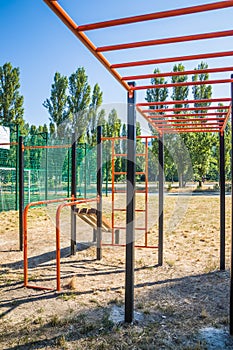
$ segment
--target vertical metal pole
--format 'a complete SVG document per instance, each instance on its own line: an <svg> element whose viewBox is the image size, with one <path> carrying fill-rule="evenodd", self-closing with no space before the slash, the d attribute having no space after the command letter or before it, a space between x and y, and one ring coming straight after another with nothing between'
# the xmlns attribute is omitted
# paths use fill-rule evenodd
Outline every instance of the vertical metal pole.
<svg viewBox="0 0 233 350"><path fill-rule="evenodd" d="M108 143L109 142L105 141L105 154L106 158L105 156L106 166L106 184L105 193L107 198L108 194L108 174L109 176L108 172L109 174L108 169L108 149L107 145L108 147Z"/></svg>
<svg viewBox="0 0 233 350"><path fill-rule="evenodd" d="M159 144L159 174L158 179L159 177L159 232L158 247L159 245L158 252L158 265L162 267L163 261L163 236L164 216L164 152L163 139L163 135L160 134L158 142Z"/></svg>
<svg viewBox="0 0 233 350"><path fill-rule="evenodd" d="M46 156L45 163L45 168L46 166L45 171L45 200L49 199L48 198L48 148L47 150L48 142L48 132L46 132L45 135L46 146L45 153L45 158Z"/></svg>
<svg viewBox="0 0 233 350"><path fill-rule="evenodd" d="M76 170L76 144L76 133L73 133L72 136L72 165L71 172L72 170L71 179L71 195L75 201L76 197ZM76 253L77 244L76 241L76 223L75 206L72 206L71 209L71 255L75 255Z"/></svg>
<svg viewBox="0 0 233 350"><path fill-rule="evenodd" d="M220 171L220 270L225 270L225 157L224 136L224 132L219 134L220 148L220 165L219 163Z"/></svg>
<svg viewBox="0 0 233 350"><path fill-rule="evenodd" d="M127 196L126 219L126 264L125 287L125 322L130 323L134 320L134 274L135 246L134 248L135 242L135 184L136 162L136 119L135 104L136 100L135 95L135 91L131 91L133 92L128 92L128 100L127 131ZM129 85L133 86L136 84L132 81Z"/></svg>
<svg viewBox="0 0 233 350"><path fill-rule="evenodd" d="M18 193L19 173L18 169L19 165L19 126L17 123L16 128L16 143L18 143L18 146L16 146L16 153L15 170L15 210L17 211L19 206L18 205Z"/></svg>
<svg viewBox="0 0 233 350"><path fill-rule="evenodd" d="M97 126L97 260L101 260L102 258L102 144L101 140L102 128L99 124L99 126Z"/></svg>
<svg viewBox="0 0 233 350"><path fill-rule="evenodd" d="M20 250L23 251L23 229L24 229L23 225L23 221L24 201L24 158L23 141L23 137L19 135L19 139L18 143L19 147L18 146L19 154L19 242Z"/></svg>
<svg viewBox="0 0 233 350"><path fill-rule="evenodd" d="M233 107L231 110L231 266L230 285L230 335L233 335ZM231 99L233 103L233 83L231 83ZM233 73L230 78L233 79Z"/></svg>

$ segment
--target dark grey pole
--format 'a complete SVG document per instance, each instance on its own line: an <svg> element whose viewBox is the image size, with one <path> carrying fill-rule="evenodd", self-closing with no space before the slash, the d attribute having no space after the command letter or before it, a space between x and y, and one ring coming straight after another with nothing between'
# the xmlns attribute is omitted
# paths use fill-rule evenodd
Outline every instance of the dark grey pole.
<svg viewBox="0 0 233 350"><path fill-rule="evenodd" d="M97 260L101 260L102 258L102 144L101 140L102 128L99 124L99 126L97 126L97 238Z"/></svg>
<svg viewBox="0 0 233 350"><path fill-rule="evenodd" d="M77 176L76 157L76 135L74 132L72 135L72 156L71 154L72 160L72 164L71 173L72 171L71 178L71 197L72 195L75 200L76 196L76 180ZM76 223L75 206L72 206L71 209L71 255L75 255L76 253L77 246L76 237Z"/></svg>
<svg viewBox="0 0 233 350"><path fill-rule="evenodd" d="M135 101L136 103L135 95L135 91L131 93L128 91L128 97L127 136L127 196L126 219L126 259L125 302L125 322L130 323L133 321L134 317L134 261L135 227L135 183L136 161L136 120ZM130 85L133 86L136 84L131 82Z"/></svg>
<svg viewBox="0 0 233 350"><path fill-rule="evenodd" d="M233 146L233 108L231 111L231 263L230 290L230 334L233 335L233 195ZM233 103L233 83L231 83L231 99ZM233 73L230 78L233 79Z"/></svg>
<svg viewBox="0 0 233 350"><path fill-rule="evenodd" d="M224 132L219 134L220 144L220 161L219 165L220 171L220 270L225 270L225 157Z"/></svg>
<svg viewBox="0 0 233 350"><path fill-rule="evenodd" d="M163 266L163 237L164 217L164 152L163 139L163 135L160 135L159 138L158 142L159 150L159 177L158 175L159 183L159 226L158 253L158 262L159 266Z"/></svg>
<svg viewBox="0 0 233 350"><path fill-rule="evenodd" d="M19 158L19 242L20 250L23 251L23 232L24 228L23 221L24 201L24 158L23 141L23 137L21 136L19 136L18 146Z"/></svg>

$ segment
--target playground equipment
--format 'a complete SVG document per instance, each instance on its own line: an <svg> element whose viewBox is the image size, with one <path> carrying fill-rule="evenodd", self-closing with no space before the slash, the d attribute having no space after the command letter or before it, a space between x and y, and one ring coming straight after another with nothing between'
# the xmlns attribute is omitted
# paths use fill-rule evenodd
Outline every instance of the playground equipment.
<svg viewBox="0 0 233 350"><path fill-rule="evenodd" d="M115 153L114 143L120 140L126 140L126 137L108 138L110 137L101 138L101 126L97 126L97 162L98 166L97 175L97 197L91 198L76 198L76 151L75 138L73 137L74 144L72 146L72 178L71 180L72 194L71 198L63 198L51 200L47 200L29 203L25 208L23 212L22 228L23 232L24 270L24 286L28 288L43 289L52 289L44 286L32 285L28 283L28 224L27 222L28 212L31 207L36 207L42 205L47 205L62 202L56 209L56 290L61 291L60 254L60 248L61 222L60 218L62 209L66 207L70 207L72 212L71 221L71 254L75 256L77 243L76 240L76 223L75 216L79 217L93 229L93 242L96 242L98 260L102 259L102 246L125 246L126 243L120 245L120 230L126 230L126 226L115 226L115 212L120 211L126 212L126 208L115 208L115 175L125 175L127 172L115 172L115 165L116 157L126 157L125 153ZM145 140L143 147L145 153L138 153L137 157L145 157L144 171L139 171L137 174L145 176L144 180L145 186L144 190L139 190L138 193L142 193L145 197L144 201L145 209L135 209L139 212L144 213L144 227L136 228L144 233L144 244L136 244L135 248L142 248L159 249L158 261L162 260L162 254L163 250L161 237L157 247L148 244L148 189L149 191L148 168L149 157L148 152L148 140L158 139L156 136L137 136L138 140ZM103 216L102 207L102 175L103 171L102 156L102 140L111 141L112 186L112 214L110 222ZM104 243L102 237L102 232L111 233L111 243ZM76 207L91 202L96 202L97 208ZM19 139L21 144L22 138ZM125 193L122 189L120 192Z"/></svg>
<svg viewBox="0 0 233 350"><path fill-rule="evenodd" d="M43 0L73 33L114 77L127 92L128 102L128 130L127 139L128 143L127 154L127 182L126 235L127 239L126 250L126 274L125 297L125 322L132 322L134 317L134 268L135 204L135 180L136 168L135 163L136 155L135 148L136 138L135 127L136 121L135 110L136 100L135 91L161 88L165 85L136 85L132 81L165 76L193 74L188 71L173 73L133 75L121 76L117 70L124 68L143 67L150 65L160 65L168 63L218 58L221 66L223 57L233 57L233 52L230 45L230 50L203 53L198 52L187 55L161 58L143 59L131 62L110 63L103 54L103 52L115 51L139 48L145 48L140 52L145 52L146 47L189 42L196 42L202 40L213 40L218 38L218 48L221 48L220 39L233 36L233 30L218 31L212 32L158 39L96 47L84 32L101 28L126 25L155 20L190 15L226 9L233 6L233 1L223 1L167 11L153 13L79 26L75 22L57 1ZM213 102L229 102L221 122L217 117L212 120L202 120L203 113L193 113L193 120L189 120L191 114L181 121L176 118L175 109L177 104L191 103L191 101L169 101L173 105L172 112L172 117L156 113L155 106L161 106L162 102L142 103L136 105L140 108L144 106L151 107L148 113L140 109L139 110L149 123L158 131L159 141L159 157L160 167L163 171L163 133L201 132L217 132L220 136L220 175L221 183L220 200L221 226L220 231L221 243L220 252L221 256L220 269L225 269L225 187L224 164L224 130L232 112L231 102L233 98L233 75L228 79L217 79L179 83L166 84L167 88L201 85L231 84L231 98L221 98L214 100L194 100L194 104L203 104L207 106ZM159 178L159 201L161 208L161 213L159 219L159 233L162 239L163 225L163 177L161 172ZM231 276L230 319L230 332L233 336L233 279ZM221 67L211 68L211 73L233 72L233 67ZM233 271L233 247L231 257L231 271ZM199 73L210 73L210 70L203 69ZM232 228L232 242L233 240L233 226ZM191 113L194 109L188 109Z"/></svg>

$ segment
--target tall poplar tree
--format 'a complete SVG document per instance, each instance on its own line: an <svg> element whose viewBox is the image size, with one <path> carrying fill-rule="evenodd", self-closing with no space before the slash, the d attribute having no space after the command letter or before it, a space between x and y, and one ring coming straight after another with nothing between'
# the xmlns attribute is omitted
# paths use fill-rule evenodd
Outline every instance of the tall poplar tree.
<svg viewBox="0 0 233 350"><path fill-rule="evenodd" d="M20 73L19 68L13 68L12 64L8 62L1 66L0 67L0 124L14 124L23 125L24 122L23 119L24 110L23 105L24 99L19 90L20 88Z"/></svg>
<svg viewBox="0 0 233 350"><path fill-rule="evenodd" d="M179 187L185 186L186 178L190 170L190 159L188 150L190 141L190 136L187 132L183 134L175 134L169 135L170 148L175 149L173 156L178 172L179 182ZM188 86L175 86L173 88L172 99L175 101L183 101L187 100L189 92ZM187 75L180 74L182 75L176 75L172 76L172 83L185 83L188 79ZM185 72L185 67L180 63L173 67L173 72ZM173 107L178 108L187 107L188 104L185 102L181 103L177 102ZM183 120L182 112L178 111L174 113L174 117L178 120L182 118Z"/></svg>
<svg viewBox="0 0 233 350"><path fill-rule="evenodd" d="M198 133L193 134L192 143L192 150L191 154L194 172L195 177L198 182L201 188L203 180L207 173L209 169L211 158L211 147L213 140L213 134L209 133L198 132ZM194 100L210 99L212 95L212 89L211 85L202 84L204 85L196 85L192 87L193 96ZM196 74L192 77L192 81L204 81L209 79L209 73L202 73L200 74ZM196 107L205 107L211 104L207 102L198 102L193 105ZM207 69L208 65L202 61L196 68L198 70ZM200 113L204 114L208 112L205 110L197 110L196 113ZM198 118L203 118L203 116Z"/></svg>
<svg viewBox="0 0 233 350"><path fill-rule="evenodd" d="M43 105L48 111L50 116L49 118L50 122L55 126L55 128L58 138L60 135L60 137L64 136L64 129L65 131L64 122L66 121L67 117L67 100L68 98L67 94L68 80L66 76L62 76L60 73L56 72L54 77L54 81L51 88L51 95L49 99L46 99Z"/></svg>

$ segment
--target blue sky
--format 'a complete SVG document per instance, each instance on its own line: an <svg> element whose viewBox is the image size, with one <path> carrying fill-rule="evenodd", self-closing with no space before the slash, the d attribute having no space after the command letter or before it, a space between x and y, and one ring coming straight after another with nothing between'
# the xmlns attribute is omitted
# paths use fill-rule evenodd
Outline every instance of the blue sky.
<svg viewBox="0 0 233 350"><path fill-rule="evenodd" d="M91 86L98 82L104 94L104 104L126 103L126 92L63 24L47 6L42 0L0 0L0 66L7 62L11 62L13 66L20 68L21 78L21 92L24 96L25 118L29 122L37 125L49 122L47 110L42 106L43 101L50 96L51 85L56 71L68 76L81 66L85 67ZM233 8L230 9L189 16L185 16L135 25L117 27L86 33L97 46L134 41L146 40L166 37L232 29ZM72 16L79 25L104 20L189 6L214 2L193 0L188 2L184 0L175 1L167 0L162 1L120 0L112 2L108 0L99 1L93 0L80 1L76 0L63 0L59 1ZM120 52L106 53L106 57L113 63L143 59L185 55L195 53L233 50L233 37L222 39L206 40L195 43L157 46L145 49L127 50ZM233 65L233 57L213 60L208 62L210 67ZM226 97L230 96L230 87L214 87L214 96ZM154 66L148 66L144 69L119 70L121 74L142 73L149 73L153 71ZM198 62L184 62L186 69L191 69L197 66ZM161 71L171 71L173 65L161 65ZM138 93L138 100L143 101L145 92ZM230 73L226 73L223 77L229 77Z"/></svg>

